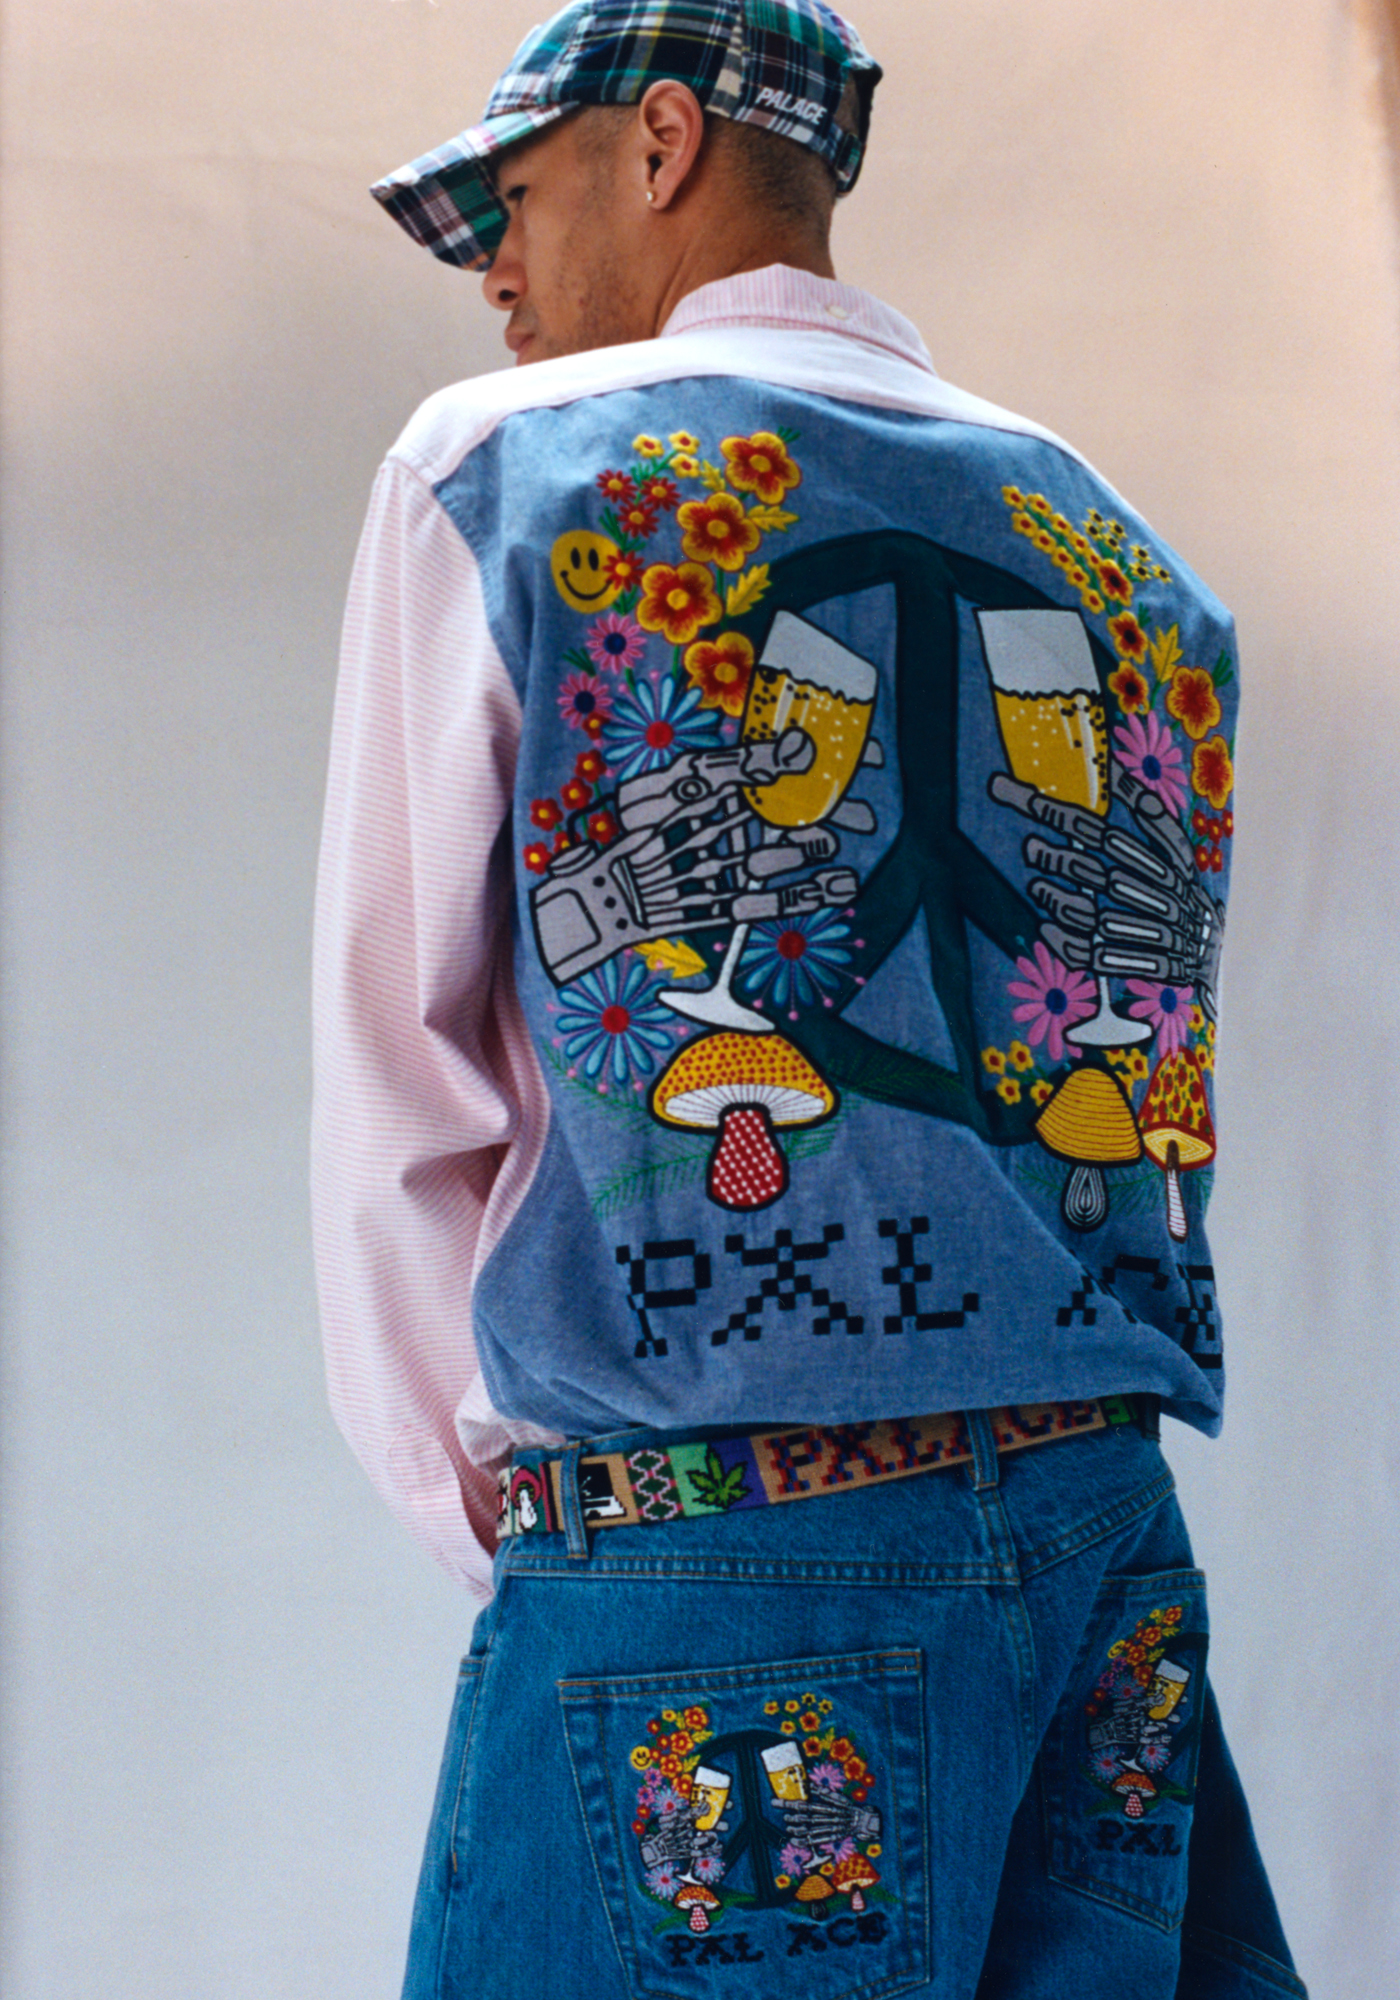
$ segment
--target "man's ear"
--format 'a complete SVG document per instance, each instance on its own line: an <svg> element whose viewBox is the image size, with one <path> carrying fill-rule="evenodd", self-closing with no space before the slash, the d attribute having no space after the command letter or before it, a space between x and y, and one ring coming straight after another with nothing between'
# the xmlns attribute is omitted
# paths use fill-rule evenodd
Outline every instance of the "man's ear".
<svg viewBox="0 0 1400 2000"><path fill-rule="evenodd" d="M672 206L690 181L703 144L706 118L694 92L678 81L663 79L651 85L640 101L635 137L643 179L644 196L658 212Z"/></svg>

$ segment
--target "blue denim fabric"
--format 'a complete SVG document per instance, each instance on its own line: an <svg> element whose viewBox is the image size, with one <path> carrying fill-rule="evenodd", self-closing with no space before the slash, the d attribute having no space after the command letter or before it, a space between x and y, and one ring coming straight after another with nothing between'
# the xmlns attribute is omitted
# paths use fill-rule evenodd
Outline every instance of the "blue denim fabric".
<svg viewBox="0 0 1400 2000"><path fill-rule="evenodd" d="M897 1994L951 2000L1265 2000L1301 1995L1206 1679L1206 1596L1158 1446L1130 1427L1073 1438L997 1460L985 1416L972 1416L976 1463L810 1503L588 1534L575 1512L570 1532L508 1543L497 1560L497 1592L463 1662L416 1906L404 2000L706 2000L868 2000Z"/></svg>

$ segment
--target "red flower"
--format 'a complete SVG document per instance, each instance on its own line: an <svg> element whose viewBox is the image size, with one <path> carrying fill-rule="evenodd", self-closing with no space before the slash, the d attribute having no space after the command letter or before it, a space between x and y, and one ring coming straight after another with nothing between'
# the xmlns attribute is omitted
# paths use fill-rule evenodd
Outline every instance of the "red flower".
<svg viewBox="0 0 1400 2000"><path fill-rule="evenodd" d="M542 873L548 869L550 858L549 848L543 843L532 843L523 850L523 858L526 866L531 872Z"/></svg>
<svg viewBox="0 0 1400 2000"><path fill-rule="evenodd" d="M1109 620L1109 630L1113 637L1120 655L1137 663L1145 659L1148 648L1148 636L1132 612L1124 612Z"/></svg>
<svg viewBox="0 0 1400 2000"><path fill-rule="evenodd" d="M1233 812L1227 811L1222 815L1222 831L1223 837L1233 837L1234 829Z"/></svg>
<svg viewBox="0 0 1400 2000"><path fill-rule="evenodd" d="M713 562L726 571L736 571L742 567L746 557L759 547L761 532L746 516L741 502L730 494L721 492L681 505L677 518L683 530L683 553L695 563Z"/></svg>
<svg viewBox="0 0 1400 2000"><path fill-rule="evenodd" d="M801 483L802 474L781 439L772 432L760 431L747 438L735 436L721 440L729 482L737 491L754 493L765 504L779 504L788 491Z"/></svg>
<svg viewBox="0 0 1400 2000"><path fill-rule="evenodd" d="M634 498L636 488L632 477L620 470L608 470L598 475L596 482L598 490L607 498L617 503L628 503Z"/></svg>
<svg viewBox="0 0 1400 2000"><path fill-rule="evenodd" d="M575 843L565 828L561 828L555 832L552 850L554 855L558 856L572 847Z"/></svg>
<svg viewBox="0 0 1400 2000"><path fill-rule="evenodd" d="M663 512L671 512L680 500L679 490L673 481L663 476L656 475L643 482L642 497L645 502Z"/></svg>
<svg viewBox="0 0 1400 2000"><path fill-rule="evenodd" d="M600 845L608 845L618 834L618 823L610 811L601 811L591 816L587 823L587 829L590 837Z"/></svg>
<svg viewBox="0 0 1400 2000"><path fill-rule="evenodd" d="M1126 661L1109 677L1108 686L1117 698L1121 711L1126 715L1134 715L1150 706L1150 690L1143 676L1134 665Z"/></svg>
<svg viewBox="0 0 1400 2000"><path fill-rule="evenodd" d="M1101 590L1106 598L1125 604L1130 603L1133 595L1131 584L1121 568L1112 561L1104 560L1094 565Z"/></svg>
<svg viewBox="0 0 1400 2000"><path fill-rule="evenodd" d="M1202 841L1195 850L1195 862L1199 871L1204 873L1210 870L1212 848Z"/></svg>
<svg viewBox="0 0 1400 2000"><path fill-rule="evenodd" d="M642 556L628 551L619 551L605 560L605 568L610 581L621 590L631 589L641 581L645 565Z"/></svg>
<svg viewBox="0 0 1400 2000"><path fill-rule="evenodd" d="M536 799L531 803L530 816L532 824L544 831L550 831L559 824L563 817L562 809L554 799Z"/></svg>
<svg viewBox="0 0 1400 2000"><path fill-rule="evenodd" d="M1181 723L1192 740L1197 743L1222 720L1222 710L1212 677L1206 670L1181 667L1175 673L1166 696L1166 706L1170 714ZM1213 805L1223 805L1223 798L1218 801L1208 793ZM1204 787L1196 785L1197 792L1203 792Z"/></svg>
<svg viewBox="0 0 1400 2000"><path fill-rule="evenodd" d="M596 741L601 735L604 727L605 719L602 713L596 711L591 715L587 717L582 724L583 732Z"/></svg>
<svg viewBox="0 0 1400 2000"><path fill-rule="evenodd" d="M593 787L577 777L568 781L561 789L560 796L565 806L571 811L580 810L592 802L593 794Z"/></svg>
<svg viewBox="0 0 1400 2000"><path fill-rule="evenodd" d="M662 632L672 645L688 645L703 626L719 621L723 611L707 568L691 561L675 567L667 564L653 564L644 571L642 599L635 616L646 630Z"/></svg>
<svg viewBox="0 0 1400 2000"><path fill-rule="evenodd" d="M1232 762L1226 740L1218 734L1197 745L1192 758L1191 780L1194 791L1206 798L1217 811L1223 810L1233 789L1234 777Z"/></svg>
<svg viewBox="0 0 1400 2000"><path fill-rule="evenodd" d="M1223 872L1223 855L1221 849L1217 847L1211 850L1210 867L1210 872Z"/></svg>
<svg viewBox="0 0 1400 2000"><path fill-rule="evenodd" d="M639 501L633 501L620 510L618 518L621 528L631 537L644 540L656 532L657 516L655 509Z"/></svg>
<svg viewBox="0 0 1400 2000"><path fill-rule="evenodd" d="M607 766L601 753L594 748L579 754L576 759L574 776L586 782L596 784L606 772Z"/></svg>
<svg viewBox="0 0 1400 2000"><path fill-rule="evenodd" d="M721 709L724 713L736 717L742 713L754 665L754 647L743 634L731 631L723 633L717 641L699 640L686 651L684 662L690 682L702 691L702 707Z"/></svg>
<svg viewBox="0 0 1400 2000"><path fill-rule="evenodd" d="M1199 808L1193 811L1191 823L1192 832L1199 838L1203 838L1208 834L1209 822L1206 816Z"/></svg>

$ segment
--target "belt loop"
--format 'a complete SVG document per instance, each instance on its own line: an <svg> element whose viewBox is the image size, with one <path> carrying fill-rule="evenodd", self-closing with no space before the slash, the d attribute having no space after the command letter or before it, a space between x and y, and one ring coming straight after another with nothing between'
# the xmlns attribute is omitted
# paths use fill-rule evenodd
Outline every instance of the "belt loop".
<svg viewBox="0 0 1400 2000"><path fill-rule="evenodd" d="M1000 1468L991 1412L983 1409L966 1411L964 1415L972 1451L974 1490L978 1492L996 1489L999 1484Z"/></svg>
<svg viewBox="0 0 1400 2000"><path fill-rule="evenodd" d="M567 1555L572 1559L588 1560L590 1552L579 1482L579 1466L583 1447L581 1443L569 1445L563 1453L559 1467L560 1502L566 1539Z"/></svg>
<svg viewBox="0 0 1400 2000"><path fill-rule="evenodd" d="M1139 1427L1144 1438L1152 1442L1160 1442L1160 1396L1150 1393L1140 1393L1137 1398Z"/></svg>

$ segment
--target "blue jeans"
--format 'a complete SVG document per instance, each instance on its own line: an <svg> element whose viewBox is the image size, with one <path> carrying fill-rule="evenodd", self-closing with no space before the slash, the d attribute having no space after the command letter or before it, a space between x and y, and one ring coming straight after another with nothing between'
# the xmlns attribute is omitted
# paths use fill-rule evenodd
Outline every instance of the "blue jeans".
<svg viewBox="0 0 1400 2000"><path fill-rule="evenodd" d="M815 1501L603 1532L535 1535L507 1544L460 1677L413 1920L405 2000L808 2000L925 1996L927 2000L1268 2000L1305 1993L1290 1959L1206 1678L1206 1596L1158 1446L1127 1426L997 1457L985 1415L972 1415L975 1462Z"/></svg>

